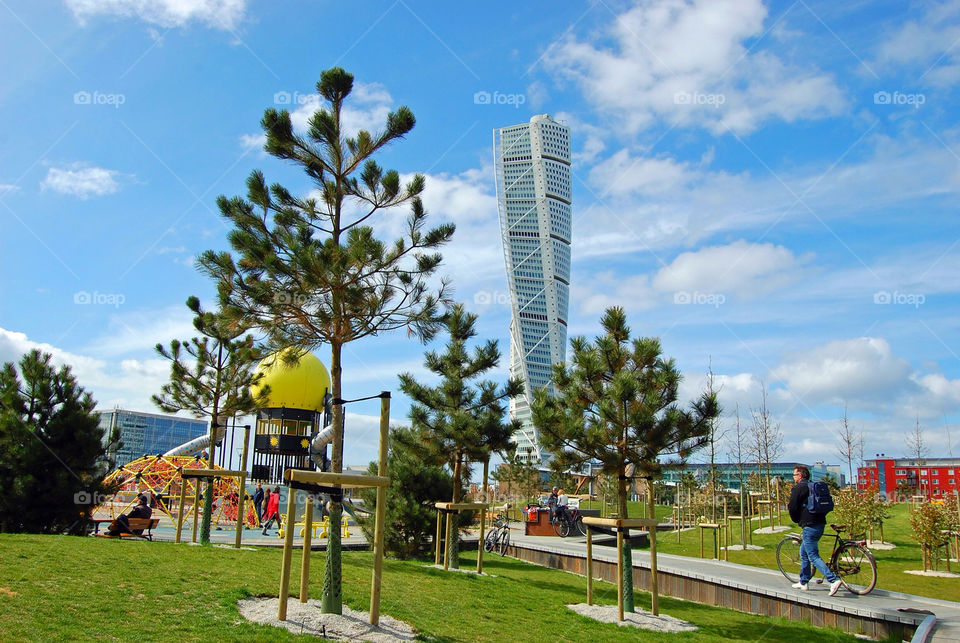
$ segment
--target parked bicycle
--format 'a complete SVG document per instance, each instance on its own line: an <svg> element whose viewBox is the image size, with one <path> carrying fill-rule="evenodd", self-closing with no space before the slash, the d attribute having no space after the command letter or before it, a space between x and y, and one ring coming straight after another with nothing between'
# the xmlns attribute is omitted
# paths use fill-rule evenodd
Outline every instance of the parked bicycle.
<svg viewBox="0 0 960 643"><path fill-rule="evenodd" d="M496 550L501 556L505 555L510 543L510 532L509 523L506 517L502 514L498 514L492 526L488 531L484 540L484 551L489 552Z"/></svg>
<svg viewBox="0 0 960 643"><path fill-rule="evenodd" d="M873 554L866 546L866 540L843 538L840 534L846 529L846 525L829 525L837 533L828 535L834 538L833 548L829 559L825 559L829 568L840 578L844 587L852 593L863 595L873 590L877 580L877 566ZM793 583L799 582L801 566L800 548L801 544L801 534L791 533L784 537L777 546L777 564L784 576ZM823 578L816 578L812 582L823 583Z"/></svg>
<svg viewBox="0 0 960 643"><path fill-rule="evenodd" d="M582 536L586 536L586 529L582 521L582 517L578 509L567 506L561 510L558 508L551 520L555 533L561 537L567 537L571 532L578 533Z"/></svg>

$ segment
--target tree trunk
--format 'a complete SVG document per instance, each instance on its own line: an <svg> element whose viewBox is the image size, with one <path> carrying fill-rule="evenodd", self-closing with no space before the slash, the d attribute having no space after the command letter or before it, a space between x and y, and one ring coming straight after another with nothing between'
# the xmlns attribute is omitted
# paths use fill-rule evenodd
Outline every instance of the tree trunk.
<svg viewBox="0 0 960 643"><path fill-rule="evenodd" d="M325 561L324 579L321 600L321 613L342 614L341 524L342 514L342 498L332 497L330 505L327 555ZM333 437L331 451L331 468L334 473L342 473L343 435L343 411L342 404L332 404ZM332 395L334 399L340 399L342 392L341 344L331 341L331 379ZM293 529L292 524L288 528Z"/></svg>
<svg viewBox="0 0 960 643"><path fill-rule="evenodd" d="M447 555L450 568L459 569L459 533L458 522L459 512L448 513L448 520L454 521L450 532L450 537L446 543ZM452 502L456 503L460 502L462 495L461 483L460 483L462 455L458 454L454 465L453 482L453 497Z"/></svg>
<svg viewBox="0 0 960 643"><path fill-rule="evenodd" d="M629 530L623 530L623 536L624 542L621 563L623 572L622 579L624 607L625 612L634 612L633 579L632 554L629 537ZM627 490L627 481L625 475L625 469L621 469L618 479L618 509L620 519L628 519Z"/></svg>

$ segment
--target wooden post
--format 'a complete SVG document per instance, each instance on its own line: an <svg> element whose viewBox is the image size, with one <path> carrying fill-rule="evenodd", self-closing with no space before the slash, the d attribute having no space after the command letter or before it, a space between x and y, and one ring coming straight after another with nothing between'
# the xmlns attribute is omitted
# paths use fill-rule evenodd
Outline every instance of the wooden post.
<svg viewBox="0 0 960 643"><path fill-rule="evenodd" d="M186 486L186 480L181 476L180 482L181 486L179 497L177 528L175 543L179 544L181 541L181 537L183 522L185 517L184 514L185 496Z"/></svg>
<svg viewBox="0 0 960 643"><path fill-rule="evenodd" d="M384 553L385 524L385 516L387 493L387 487L381 486L377 488L374 536L374 566L372 580L370 607L370 623L376 627L379 623L379 617L382 571L382 564ZM381 395L380 435L378 469L378 475L382 477L387 476L389 416L390 410L390 392L384 391Z"/></svg>
<svg viewBox="0 0 960 643"><path fill-rule="evenodd" d="M652 523L648 528L651 548L650 552L651 568L651 610L653 615L659 615L658 604L658 587L657 564L656 538L657 532L656 508L655 501L652 492L653 485L652 480L648 480L651 489L650 510Z"/></svg>
<svg viewBox="0 0 960 643"><path fill-rule="evenodd" d="M242 531L245 525L245 515L244 510L246 491L245 486L247 466L247 457L251 426L247 424L244 428L244 442L242 450L241 461L239 469L245 473L239 479L239 488L237 530L235 542L235 547L239 549L241 545Z"/></svg>
<svg viewBox="0 0 960 643"><path fill-rule="evenodd" d="M592 529L587 525L586 542L586 565L587 587L587 605L593 605L593 592L592 547Z"/></svg>
<svg viewBox="0 0 960 643"><path fill-rule="evenodd" d="M193 519L192 542L196 543L198 526L200 493L200 479L195 479L195 491L193 509Z"/></svg>
<svg viewBox="0 0 960 643"><path fill-rule="evenodd" d="M278 620L286 621L287 604L289 589L290 573L296 506L296 490L288 486L288 495L287 514L285 527L281 574L280 589L278 605Z"/></svg>
<svg viewBox="0 0 960 643"><path fill-rule="evenodd" d="M624 621L624 602L623 579L624 572L623 565L623 536L621 528L617 526L617 555L618 559L617 572L618 611L618 621Z"/></svg>
<svg viewBox="0 0 960 643"><path fill-rule="evenodd" d="M304 531L302 552L301 571L300 588L299 599L301 603L307 603L308 599L308 592L310 569L311 543L312 535L312 521L314 509L314 501L313 494L309 493L306 496L304 519Z"/></svg>
<svg viewBox="0 0 960 643"><path fill-rule="evenodd" d="M480 529L480 535L478 544L477 571L478 575L482 573L484 546L483 548L484 540L485 524L486 510L481 512ZM488 481L489 456L484 460L483 473L483 481L481 501L488 504L490 503L487 497Z"/></svg>
<svg viewBox="0 0 960 643"><path fill-rule="evenodd" d="M703 536L704 530L701 524L699 527L700 536L699 541L700 548L699 551L699 557L702 558L704 557Z"/></svg>

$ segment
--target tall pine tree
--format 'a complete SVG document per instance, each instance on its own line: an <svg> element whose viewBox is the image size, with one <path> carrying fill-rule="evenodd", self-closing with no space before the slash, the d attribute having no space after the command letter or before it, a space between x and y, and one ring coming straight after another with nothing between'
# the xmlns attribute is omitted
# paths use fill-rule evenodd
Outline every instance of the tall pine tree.
<svg viewBox="0 0 960 643"><path fill-rule="evenodd" d="M420 196L426 183L419 173L402 187L397 170L384 171L372 157L413 130L415 119L409 108L401 107L388 115L383 131L347 133L343 127L344 103L353 89L353 76L339 67L324 71L316 87L325 106L312 114L306 133L294 131L288 111L267 109L261 122L266 136L265 151L301 167L317 189L310 196L298 197L279 184L268 185L262 173L254 171L247 181L247 197L218 198L219 211L234 225L228 236L234 253L207 251L198 259L203 270L216 280L221 304L237 318L248 320L266 332L273 348L295 347L310 350L329 344L332 397L342 399L342 348L351 342L403 327L424 342L436 332L448 287L444 280L432 288L431 279L442 261L437 249L451 238L455 228L452 223L425 230L426 214ZM340 530L333 530L329 539L321 607L325 613L342 613ZM407 204L410 208L403 237L386 244L377 239L372 225L379 215L398 217L395 207ZM343 464L343 412L340 404L333 404L332 420L331 469L341 473ZM339 497L333 496L330 514L331 524L339 524L343 510Z"/></svg>
<svg viewBox="0 0 960 643"><path fill-rule="evenodd" d="M533 421L541 433L542 445L552 453L560 466L579 469L589 460L599 461L602 474L618 480L618 511L621 518L628 518L628 468L634 467L635 475L652 480L662 475L660 456L674 454L684 458L707 441L712 421L721 413L714 393L705 393L686 410L677 405L677 389L682 378L673 360L662 357L660 341L654 338L631 339L623 308L611 307L605 313L600 322L605 332L591 343L581 336L571 339L572 357L570 365L554 365L553 382L558 393L553 397L545 388L537 390L532 408ZM633 573L623 573L625 611L633 611ZM621 562L624 570L632 570L632 558L628 539ZM649 493L650 515L654 515L654 495Z"/></svg>
<svg viewBox="0 0 960 643"><path fill-rule="evenodd" d="M512 437L519 426L516 422L503 422L508 399L523 393L522 380L510 379L502 387L492 380L477 380L499 364L500 352L495 339L476 346L471 355L466 343L476 335L475 326L477 316L466 312L458 303L447 313L446 324L449 340L443 355L428 350L423 364L441 380L435 388L419 383L407 372L400 376L401 390L412 399L410 417L414 429L420 431L429 453L449 467L453 476L452 503L461 501L470 461L485 461L492 452L505 452L510 448ZM459 568L459 529L456 536L447 541L448 559L454 568Z"/></svg>
<svg viewBox="0 0 960 643"><path fill-rule="evenodd" d="M213 468L216 446L225 431L225 422L232 417L253 412L269 393L269 389L260 390L260 399L254 399L249 388L259 377L252 369L263 355L250 334L245 334L250 328L218 312L204 311L197 297L190 296L185 303L194 314L193 326L201 336L182 341L174 339L168 348L158 343L155 348L158 354L171 362L170 381L161 387L161 394L152 396L152 401L165 412L187 411L196 417L209 417L211 423L207 467ZM213 482L206 484L200 536L202 543L209 543L213 495Z"/></svg>
<svg viewBox="0 0 960 643"><path fill-rule="evenodd" d="M32 350L21 358L18 371L14 363L6 363L0 371L0 506L0 531L57 533L65 531L81 533L92 507L106 490L102 486L105 470L103 459L107 448L91 394L78 384L69 367L53 368L51 355ZM109 441L115 442L118 436L110 435Z"/></svg>

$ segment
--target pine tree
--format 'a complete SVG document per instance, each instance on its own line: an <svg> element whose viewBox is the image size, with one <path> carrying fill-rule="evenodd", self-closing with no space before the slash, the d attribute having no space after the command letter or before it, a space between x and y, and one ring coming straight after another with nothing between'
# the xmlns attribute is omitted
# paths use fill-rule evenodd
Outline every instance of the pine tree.
<svg viewBox="0 0 960 643"><path fill-rule="evenodd" d="M414 429L421 431L431 453L451 469L453 476L452 503L460 502L470 462L483 462L494 452L504 452L510 448L512 437L519 426L516 422L504 422L505 404L510 397L522 394L522 380L510 378L502 388L490 380L476 381L499 364L500 352L495 339L476 346L471 355L466 343L476 335L475 326L477 316L466 312L458 303L448 312L445 325L450 338L442 355L428 350L423 361L428 370L440 378L440 383L433 388L419 383L407 372L400 376L400 389L412 399L410 417ZM459 568L459 530L447 543L448 559L454 568Z"/></svg>
<svg viewBox="0 0 960 643"><path fill-rule="evenodd" d="M265 151L301 167L316 187L316 196L296 197L280 184L268 186L263 174L255 170L247 180L247 197L218 198L219 211L234 225L228 237L234 253L207 251L199 258L200 267L216 281L221 304L236 318L248 320L267 333L272 348L297 347L308 351L329 344L332 398L342 398L342 348L351 342L403 327L423 342L432 337L439 325L442 305L448 302L448 284L443 280L433 289L430 281L442 260L435 250L452 238L453 223L426 230L426 214L420 196L426 183L419 173L402 187L396 170L384 171L372 157L413 130L415 119L409 108L401 107L388 115L384 131L371 134L363 129L352 136L342 129L344 102L353 89L353 76L340 68L325 70L316 86L325 106L312 115L305 135L294 131L288 111L267 109L261 122L266 136ZM332 529L328 545L321 610L338 614L342 612L340 532ZM405 204L411 206L404 236L388 245L377 239L371 226L377 214L399 215L389 210ZM343 417L341 404L332 405L331 470L343 471ZM330 523L338 524L342 514L341 498L332 497Z"/></svg>
<svg viewBox="0 0 960 643"><path fill-rule="evenodd" d="M600 322L605 332L591 343L581 336L571 339L572 357L570 365L558 364L553 367L553 382L557 392L554 397L545 389L536 390L532 411L534 423L540 431L543 445L563 467L578 468L590 460L599 461L602 474L618 480L618 511L621 518L628 518L628 467L635 466L636 474L651 481L663 474L659 456L673 454L684 459L707 441L712 421L719 417L720 409L714 393L705 393L685 411L677 405L677 389L682 378L673 360L662 358L660 341L654 338L631 339L623 308L608 308ZM624 610L634 611L632 573L625 572L624 577ZM624 570L632 570L632 554L627 540L621 563Z"/></svg>
<svg viewBox="0 0 960 643"><path fill-rule="evenodd" d="M56 370L51 363L51 355L32 350L21 358L18 371L14 363L6 363L0 371L0 516L0 531L57 533L65 531L82 534L92 507L106 490L102 484L105 471L102 465L107 446L103 442L104 432L94 411L95 403L90 394L79 385L67 365ZM117 436L111 435L108 442L116 442Z"/></svg>
<svg viewBox="0 0 960 643"><path fill-rule="evenodd" d="M161 387L161 394L152 396L152 401L165 412L187 411L196 417L209 417L211 421L207 466L213 468L216 446L225 431L221 422L237 415L252 413L269 392L268 387L261 390L259 399L254 399L249 388L258 379L253 370L263 353L256 345L252 335L246 333L249 328L229 318L221 312L203 311L198 298L191 296L186 302L187 307L195 314L193 324L200 336L183 341L172 339L169 349L158 343L155 348L158 354L171 362L170 381ZM213 484L208 482L205 489L200 536L202 543L209 543L213 495Z"/></svg>
<svg viewBox="0 0 960 643"><path fill-rule="evenodd" d="M453 486L453 478L442 466L424 461L422 457L421 437L409 427L391 427L388 460L388 475L391 481L387 491L385 519L385 547L387 551L402 559L421 556L429 551L436 524L436 511L434 504L438 498L451 497ZM377 491L371 487L361 491L365 506L375 507ZM364 520L361 524L368 541L373 542L373 520ZM378 470L376 462L370 462L368 474L376 475Z"/></svg>

